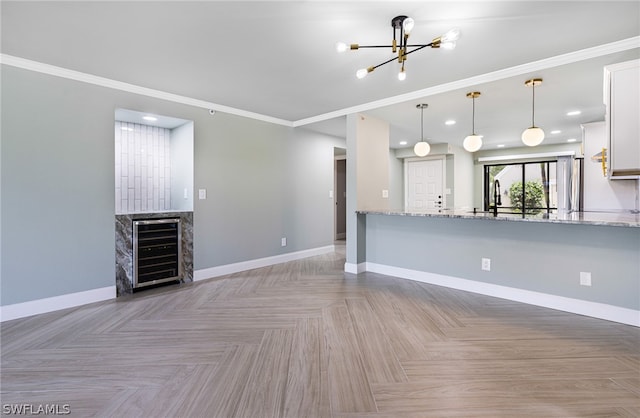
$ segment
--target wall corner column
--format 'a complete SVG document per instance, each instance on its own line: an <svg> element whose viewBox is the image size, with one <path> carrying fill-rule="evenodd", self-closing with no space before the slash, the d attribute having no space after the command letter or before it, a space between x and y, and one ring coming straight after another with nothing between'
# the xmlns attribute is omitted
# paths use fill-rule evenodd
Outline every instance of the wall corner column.
<svg viewBox="0 0 640 418"><path fill-rule="evenodd" d="M345 272L356 274L365 271L366 253L366 215L357 215L356 210L371 209L381 210L388 209L389 203L388 197L389 181L389 127L387 122L359 114L349 114L347 118L346 136L347 150L347 180L346 185L347 197L346 208L347 212L346 221L346 255Z"/></svg>
<svg viewBox="0 0 640 418"><path fill-rule="evenodd" d="M366 246L366 237L365 233L366 223L366 216L355 213L358 208L357 167L357 114L348 114L346 122L347 166L346 179L346 193L347 197L346 202L346 253L345 272L357 274L364 268L360 266L365 262Z"/></svg>

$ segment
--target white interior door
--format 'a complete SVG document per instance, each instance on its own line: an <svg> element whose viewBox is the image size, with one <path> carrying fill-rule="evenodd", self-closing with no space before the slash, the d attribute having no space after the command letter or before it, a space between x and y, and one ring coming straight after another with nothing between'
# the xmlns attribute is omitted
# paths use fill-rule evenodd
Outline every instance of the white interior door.
<svg viewBox="0 0 640 418"><path fill-rule="evenodd" d="M442 159L435 159L431 160L406 161L406 201L406 210L416 210L437 209L445 206L443 191L444 176L443 171L444 166Z"/></svg>

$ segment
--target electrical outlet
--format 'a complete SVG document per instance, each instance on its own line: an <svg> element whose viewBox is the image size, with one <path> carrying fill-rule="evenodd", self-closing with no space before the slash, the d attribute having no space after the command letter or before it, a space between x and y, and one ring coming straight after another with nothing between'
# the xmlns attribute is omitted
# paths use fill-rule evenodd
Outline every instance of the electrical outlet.
<svg viewBox="0 0 640 418"><path fill-rule="evenodd" d="M491 259L487 258L482 258L481 267L482 270L485 271L490 271L491 269Z"/></svg>
<svg viewBox="0 0 640 418"><path fill-rule="evenodd" d="M281 246L284 247L287 245L287 241L286 237L282 237L284 238L281 238Z"/></svg>
<svg viewBox="0 0 640 418"><path fill-rule="evenodd" d="M585 286L591 286L592 284L591 277L591 273L589 272L580 272L580 285Z"/></svg>

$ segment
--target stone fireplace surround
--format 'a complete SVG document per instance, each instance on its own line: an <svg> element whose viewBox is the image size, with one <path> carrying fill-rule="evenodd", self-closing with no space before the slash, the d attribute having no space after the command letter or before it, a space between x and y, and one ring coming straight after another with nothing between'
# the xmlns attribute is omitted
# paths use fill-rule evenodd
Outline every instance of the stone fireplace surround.
<svg viewBox="0 0 640 418"><path fill-rule="evenodd" d="M189 282L193 281L193 212L184 212L166 211L168 212L148 213L139 213L115 215L116 255L116 284L117 296L120 296L133 293L133 221L138 220L158 219L167 218L180 218L181 222L182 246L182 266L183 276L180 282Z"/></svg>

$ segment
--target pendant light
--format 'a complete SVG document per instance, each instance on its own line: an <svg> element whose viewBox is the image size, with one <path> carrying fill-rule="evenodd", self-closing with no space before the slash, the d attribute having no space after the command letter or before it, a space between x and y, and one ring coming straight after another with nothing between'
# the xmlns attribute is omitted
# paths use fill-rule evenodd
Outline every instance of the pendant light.
<svg viewBox="0 0 640 418"><path fill-rule="evenodd" d="M544 131L540 128L535 126L535 86L541 85L543 80L540 78L533 78L525 82L525 85L532 87L532 126L526 129L522 134L521 138L523 143L528 146L536 146L543 142L545 136Z"/></svg>
<svg viewBox="0 0 640 418"><path fill-rule="evenodd" d="M473 102L472 113L472 134L466 137L463 142L463 146L466 151L471 152L476 152L481 148L482 144L482 136L475 133L475 98L479 97L482 93L475 91L473 92L467 93L466 97L471 98Z"/></svg>
<svg viewBox="0 0 640 418"><path fill-rule="evenodd" d="M421 141L415 144L414 148L414 152L417 156L422 157L426 156L430 151L430 146L424 139L424 126L423 117L424 109L428 107L428 104L419 104L415 107L421 110Z"/></svg>

